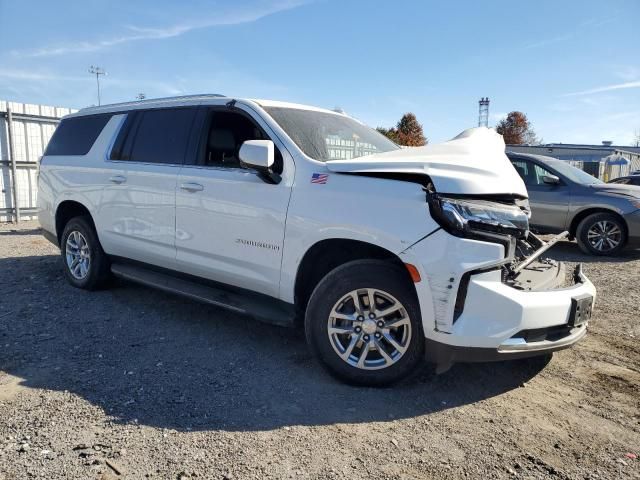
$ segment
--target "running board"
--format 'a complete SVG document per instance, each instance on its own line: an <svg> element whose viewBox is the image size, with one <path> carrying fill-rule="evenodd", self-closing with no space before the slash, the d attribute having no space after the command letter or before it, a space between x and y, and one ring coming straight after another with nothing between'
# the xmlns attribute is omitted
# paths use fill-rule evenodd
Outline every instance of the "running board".
<svg viewBox="0 0 640 480"><path fill-rule="evenodd" d="M248 291L232 291L232 287L223 288L215 285L188 279L179 278L168 273L159 272L142 266L120 263L111 264L111 273L120 278L130 281L226 309L244 315L250 316L260 321L281 326L294 326L295 310L293 305L268 296Z"/></svg>

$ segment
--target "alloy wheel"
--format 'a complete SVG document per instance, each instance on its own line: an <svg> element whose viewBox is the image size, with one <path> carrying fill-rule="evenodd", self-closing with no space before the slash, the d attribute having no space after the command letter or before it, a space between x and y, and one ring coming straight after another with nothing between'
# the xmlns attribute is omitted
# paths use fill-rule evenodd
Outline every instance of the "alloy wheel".
<svg viewBox="0 0 640 480"><path fill-rule="evenodd" d="M378 289L364 288L349 292L335 304L328 319L328 333L331 345L340 358L351 366L366 370L373 370L386 368L397 363L408 349L412 334L411 322L406 309L397 299L388 293Z"/></svg>
<svg viewBox="0 0 640 480"><path fill-rule="evenodd" d="M72 276L79 280L83 280L88 274L91 263L91 259L89 246L83 234L75 230L68 235L66 242L65 251L66 264Z"/></svg>
<svg viewBox="0 0 640 480"><path fill-rule="evenodd" d="M587 233L587 239L592 248L601 252L605 252L613 250L619 245L622 240L622 231L620 227L613 222L604 220L593 223Z"/></svg>

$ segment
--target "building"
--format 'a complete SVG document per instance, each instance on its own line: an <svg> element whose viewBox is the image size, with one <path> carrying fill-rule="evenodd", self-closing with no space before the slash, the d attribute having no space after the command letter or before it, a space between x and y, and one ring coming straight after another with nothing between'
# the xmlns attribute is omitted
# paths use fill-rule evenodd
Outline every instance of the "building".
<svg viewBox="0 0 640 480"><path fill-rule="evenodd" d="M39 160L61 117L76 111L68 108L10 102L0 100L0 221L11 221L32 219L36 217L37 172Z"/></svg>
<svg viewBox="0 0 640 480"><path fill-rule="evenodd" d="M568 161L573 165L602 180L607 181L640 170L640 147L622 146L612 145L612 142L604 141L600 145L567 144L553 143L541 145L507 145L507 151L527 153L552 157L562 160Z"/></svg>

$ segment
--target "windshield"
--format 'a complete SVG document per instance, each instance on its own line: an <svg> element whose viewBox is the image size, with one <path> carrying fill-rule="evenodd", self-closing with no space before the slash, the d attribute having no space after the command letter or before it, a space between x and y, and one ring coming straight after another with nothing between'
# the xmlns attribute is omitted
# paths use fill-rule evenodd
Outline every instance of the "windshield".
<svg viewBox="0 0 640 480"><path fill-rule="evenodd" d="M375 130L351 118L338 114L299 109L278 107L269 107L265 109L305 154L315 160L323 161L341 159L350 159L400 149L397 145Z"/></svg>
<svg viewBox="0 0 640 480"><path fill-rule="evenodd" d="M573 182L585 185L598 184L603 184L603 182L582 170L571 165L568 162L559 160L548 160L547 163L559 173L563 175Z"/></svg>

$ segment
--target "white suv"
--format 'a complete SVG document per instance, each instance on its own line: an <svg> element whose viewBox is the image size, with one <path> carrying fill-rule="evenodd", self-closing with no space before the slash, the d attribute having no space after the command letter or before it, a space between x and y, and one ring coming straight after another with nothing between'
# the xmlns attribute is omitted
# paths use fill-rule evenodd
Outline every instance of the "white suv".
<svg viewBox="0 0 640 480"><path fill-rule="evenodd" d="M369 127L342 113L283 102L233 99L211 94L87 108L62 119L41 161L39 180L39 219L46 236L60 247L66 276L73 286L90 290L105 286L112 275L180 294L280 325L304 324L308 344L332 374L355 384L376 385L391 383L414 371L425 355L443 371L456 361L502 360L545 353L570 346L584 336L596 290L579 268L565 275L564 265L539 256L549 246L529 232L527 190L505 154L502 138L491 129L470 129L445 144L402 149Z"/></svg>

